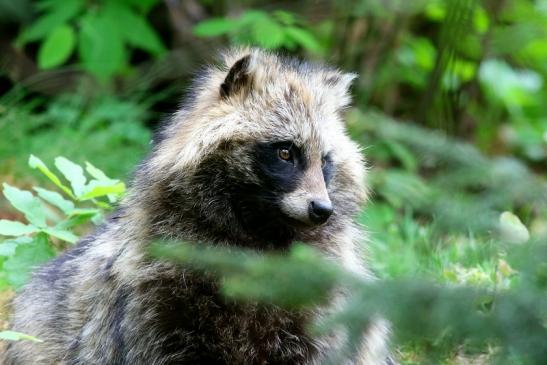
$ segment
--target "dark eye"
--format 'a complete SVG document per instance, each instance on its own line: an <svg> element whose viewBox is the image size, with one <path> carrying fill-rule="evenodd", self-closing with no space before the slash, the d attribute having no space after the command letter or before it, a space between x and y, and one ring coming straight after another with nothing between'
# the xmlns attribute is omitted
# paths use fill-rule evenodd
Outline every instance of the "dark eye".
<svg viewBox="0 0 547 365"><path fill-rule="evenodd" d="M286 148L279 148L278 150L278 154L279 158L285 161L291 161L292 159L292 155L290 150Z"/></svg>

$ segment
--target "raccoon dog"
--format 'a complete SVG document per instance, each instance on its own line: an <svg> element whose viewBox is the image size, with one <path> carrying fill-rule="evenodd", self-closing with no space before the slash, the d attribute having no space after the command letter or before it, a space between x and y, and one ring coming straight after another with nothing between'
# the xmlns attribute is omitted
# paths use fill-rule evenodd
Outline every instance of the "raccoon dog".
<svg viewBox="0 0 547 365"><path fill-rule="evenodd" d="M192 98L157 135L152 152L137 171L131 188L117 211L104 225L73 248L35 272L31 281L14 301L13 329L43 339L44 343L12 342L6 352L6 364L138 364L319 364L340 345L339 336L312 338L304 331L311 315L270 306L232 303L220 296L216 280L206 274L150 259L147 248L149 242L158 238L210 243L268 250L284 250L294 241L302 241L318 249L350 270L369 276L355 248L362 237L354 219L366 197L364 166L359 147L347 136L341 114L350 101L348 88L354 76L331 68L286 58L254 49L238 49L224 53L220 66L210 68L196 81ZM348 359L347 364L388 365L384 326L377 324L368 329L359 357Z"/></svg>

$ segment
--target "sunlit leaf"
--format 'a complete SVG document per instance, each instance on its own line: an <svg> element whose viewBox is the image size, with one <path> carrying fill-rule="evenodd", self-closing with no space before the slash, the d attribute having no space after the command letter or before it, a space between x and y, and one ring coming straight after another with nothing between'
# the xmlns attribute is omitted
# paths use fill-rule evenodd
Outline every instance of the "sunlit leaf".
<svg viewBox="0 0 547 365"><path fill-rule="evenodd" d="M91 185L91 189L84 193L80 198L82 200L86 200L108 195L111 194L115 194L119 195L125 192L125 183L121 182L111 185L104 185L104 183L98 182L92 186Z"/></svg>
<svg viewBox="0 0 547 365"><path fill-rule="evenodd" d="M47 202L57 207L66 214L69 214L75 207L73 202L68 200L64 199L59 193L38 187L32 188L37 192L38 196L43 199Z"/></svg>
<svg viewBox="0 0 547 365"><path fill-rule="evenodd" d="M74 199L75 198L70 188L66 187L61 181L40 159L33 155L30 156L28 163L31 168L37 169L41 172L51 181L59 188L69 196Z"/></svg>
<svg viewBox="0 0 547 365"><path fill-rule="evenodd" d="M111 181L114 180L108 177L107 177L105 173L101 170L96 167L89 162L85 161L86 171L94 178L100 181Z"/></svg>
<svg viewBox="0 0 547 365"><path fill-rule="evenodd" d="M13 206L15 208L24 214L27 220L34 225L38 227L46 227L46 217L44 208L41 204L39 199L32 195L29 191L21 190L4 183L3 185L4 189L3 191L4 195Z"/></svg>
<svg viewBox="0 0 547 365"><path fill-rule="evenodd" d="M43 230L43 232L47 233L49 235L70 243L74 243L78 241L78 236L71 232L63 229L57 228L48 228Z"/></svg>
<svg viewBox="0 0 547 365"><path fill-rule="evenodd" d="M74 194L78 197L83 194L86 182L86 178L84 175L82 167L67 159L61 156L55 159L55 165L64 176L70 183Z"/></svg>
<svg viewBox="0 0 547 365"><path fill-rule="evenodd" d="M0 235L7 236L19 236L28 234L33 233L37 231L36 227L30 225L26 225L20 222L16 221L4 220L0 220Z"/></svg>

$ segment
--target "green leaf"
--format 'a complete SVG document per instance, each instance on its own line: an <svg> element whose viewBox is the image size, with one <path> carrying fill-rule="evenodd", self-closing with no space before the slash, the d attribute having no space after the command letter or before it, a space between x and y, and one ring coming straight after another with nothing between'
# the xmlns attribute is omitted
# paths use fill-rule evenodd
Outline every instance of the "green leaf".
<svg viewBox="0 0 547 365"><path fill-rule="evenodd" d="M125 0L125 2L135 7L140 11L143 13L147 13L151 8L159 2L162 0Z"/></svg>
<svg viewBox="0 0 547 365"><path fill-rule="evenodd" d="M266 12L258 10L246 10L242 15L238 21L243 25L249 26L253 26L262 21L269 18L269 16Z"/></svg>
<svg viewBox="0 0 547 365"><path fill-rule="evenodd" d="M75 209L74 202L64 199L59 193L38 187L32 188L37 192L38 196L43 199L50 204L59 208L64 213L68 215L71 211Z"/></svg>
<svg viewBox="0 0 547 365"><path fill-rule="evenodd" d="M75 42L75 34L73 29L71 26L64 24L54 29L47 37L43 43L42 43L38 52L38 64L40 68L45 69L53 68L62 64L68 59L74 50Z"/></svg>
<svg viewBox="0 0 547 365"><path fill-rule="evenodd" d="M285 37L284 29L279 24L268 17L264 17L264 19L260 21L255 23L253 29L253 36L256 43L262 47L268 49L275 49L281 47L283 44Z"/></svg>
<svg viewBox="0 0 547 365"><path fill-rule="evenodd" d="M301 28L295 27L286 27L285 30L287 37L293 40L305 49L309 51L314 52L320 54L324 51L323 48L316 38L314 37L312 33L308 31Z"/></svg>
<svg viewBox="0 0 547 365"><path fill-rule="evenodd" d="M100 181L111 181L114 180L108 177L107 177L105 173L101 170L96 167L89 162L85 161L86 170L91 176Z"/></svg>
<svg viewBox="0 0 547 365"><path fill-rule="evenodd" d="M79 34L78 51L85 69L100 79L105 80L122 71L127 66L127 55L116 19L111 17L106 17L101 14L94 14L90 13L81 19L81 25Z"/></svg>
<svg viewBox="0 0 547 365"><path fill-rule="evenodd" d="M67 230L58 228L54 228L47 228L42 231L46 233L61 240L71 243L75 243L77 242L79 238L73 233Z"/></svg>
<svg viewBox="0 0 547 365"><path fill-rule="evenodd" d="M23 213L28 221L34 225L40 227L46 227L46 217L44 208L41 204L39 199L32 195L29 191L21 190L4 183L3 185L4 189L3 193L6 198L15 208Z"/></svg>
<svg viewBox="0 0 547 365"><path fill-rule="evenodd" d="M240 27L240 23L236 20L224 18L213 18L201 22L196 25L193 29L193 34L200 37L213 37L223 35L233 31Z"/></svg>
<svg viewBox="0 0 547 365"><path fill-rule="evenodd" d="M101 210L97 209L75 209L71 214L69 218L59 223L56 228L64 230L67 230L80 225L84 224L98 216L101 216Z"/></svg>
<svg viewBox="0 0 547 365"><path fill-rule="evenodd" d="M4 331L0 331L0 339L14 341L27 340L35 342L43 342L43 341L35 337L22 333L14 331L8 330Z"/></svg>
<svg viewBox="0 0 547 365"><path fill-rule="evenodd" d="M19 236L28 234L33 233L37 231L36 227L30 225L26 225L20 222L16 221L4 220L0 220L0 235L7 236Z"/></svg>
<svg viewBox="0 0 547 365"><path fill-rule="evenodd" d="M100 213L100 210L98 209L88 208L90 209L74 209L70 214L71 218L73 216L91 216Z"/></svg>
<svg viewBox="0 0 547 365"><path fill-rule="evenodd" d="M296 18L295 14L286 11L280 10L273 12L273 16L277 19L282 23L286 25L292 25L296 22Z"/></svg>
<svg viewBox="0 0 547 365"><path fill-rule="evenodd" d="M67 159L61 156L55 159L55 165L64 176L71 184L72 189L76 197L78 197L83 193L86 182L86 178L84 175L82 167Z"/></svg>
<svg viewBox="0 0 547 365"><path fill-rule="evenodd" d="M12 256L15 252L16 246L17 248L17 243L10 241L5 241L0 243L0 256Z"/></svg>
<svg viewBox="0 0 547 365"><path fill-rule="evenodd" d="M104 182L97 181L97 185L91 187L91 189L85 193L79 198L82 200L87 200L111 194L115 194L119 195L125 193L125 185L122 181L113 185L104 185Z"/></svg>
<svg viewBox="0 0 547 365"><path fill-rule="evenodd" d="M60 179L38 158L33 155L30 155L29 162L29 166L34 169L37 169L45 175L51 181L71 198L75 200L75 197L70 189L62 183Z"/></svg>
<svg viewBox="0 0 547 365"><path fill-rule="evenodd" d="M156 32L147 22L145 17L135 14L129 7L113 2L111 2L106 10L107 14L106 16L116 19L122 38L133 46L147 51L155 55L159 55L165 52L165 48Z"/></svg>
<svg viewBox="0 0 547 365"><path fill-rule="evenodd" d="M42 16L29 27L25 29L17 39L17 43L21 46L28 42L34 41L45 38L47 36L55 29L64 24L78 14L85 4L85 0L65 0L54 2L59 6L55 6L52 11Z"/></svg>
<svg viewBox="0 0 547 365"><path fill-rule="evenodd" d="M13 256L18 245L31 243L33 240L33 238L28 236L22 236L12 239L6 240L0 243L0 256ZM0 264L0 268L2 264L2 262L1 261Z"/></svg>
<svg viewBox="0 0 547 365"><path fill-rule="evenodd" d="M46 262L54 257L54 252L50 246L46 233L38 233L30 244L18 245L14 255L6 259L3 266L3 270L5 274L5 278L12 287L19 288L26 283L30 276L31 271L38 266Z"/></svg>

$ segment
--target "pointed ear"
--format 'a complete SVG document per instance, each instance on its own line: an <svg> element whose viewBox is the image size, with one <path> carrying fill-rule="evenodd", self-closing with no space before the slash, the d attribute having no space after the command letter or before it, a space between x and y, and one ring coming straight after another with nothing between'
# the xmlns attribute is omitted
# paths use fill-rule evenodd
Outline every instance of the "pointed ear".
<svg viewBox="0 0 547 365"><path fill-rule="evenodd" d="M337 108L343 108L349 105L351 101L350 88L352 84L353 80L357 78L357 74L351 73L343 73L339 71L332 71L325 75L324 80L327 87L331 90L332 94L337 100Z"/></svg>
<svg viewBox="0 0 547 365"><path fill-rule="evenodd" d="M252 81L250 73L250 63L251 55L246 55L234 63L229 70L228 73L223 82L220 86L220 95L223 100L233 95L237 94L243 90L251 87Z"/></svg>

